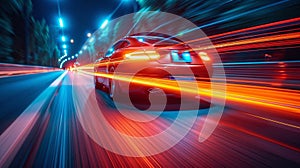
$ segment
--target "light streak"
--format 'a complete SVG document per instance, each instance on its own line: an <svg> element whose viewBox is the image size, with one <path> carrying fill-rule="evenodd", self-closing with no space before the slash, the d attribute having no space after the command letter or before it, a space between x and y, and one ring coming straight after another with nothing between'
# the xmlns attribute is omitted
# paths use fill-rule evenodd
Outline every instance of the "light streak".
<svg viewBox="0 0 300 168"><path fill-rule="evenodd" d="M269 29L273 29L278 28L275 26L286 24L295 22L299 22L300 20L300 18L292 18L294 19L290 19L276 22L260 25L252 27L241 29L229 32L213 35L208 37L208 38L213 39L215 39L219 37L224 38L224 36L233 35L237 35L239 33L246 33L246 32L259 29L259 30L263 29L264 30Z"/></svg>
<svg viewBox="0 0 300 168"><path fill-rule="evenodd" d="M255 115L248 113L243 113L245 114L249 116L250 116L260 119L271 122L282 125L297 129L300 129L300 126L295 125L286 123L279 121L278 121L271 119L263 117L256 115Z"/></svg>
<svg viewBox="0 0 300 168"><path fill-rule="evenodd" d="M57 89L58 84L60 83L67 73L68 72L65 72L58 78L47 88L34 100L10 126L1 134L0 139L0 167L2 167L6 165L9 165L12 160L19 150L24 142L26 138L30 133L41 114L40 113L45 104L53 95Z"/></svg>
<svg viewBox="0 0 300 168"><path fill-rule="evenodd" d="M289 145L279 141L273 139L256 133L245 129L243 128L238 127L232 124L224 123L220 123L223 125L237 130L244 133L258 138L264 140L281 146L295 151L300 152L300 149L296 147L292 146Z"/></svg>
<svg viewBox="0 0 300 168"><path fill-rule="evenodd" d="M264 6L251 10L247 11L243 13L239 14L223 19L210 23L200 26L199 28L203 28L211 26L224 22L232 20L240 17L243 16L259 11L268 8L288 2L288 0L283 0L278 2L277 2Z"/></svg>
<svg viewBox="0 0 300 168"><path fill-rule="evenodd" d="M300 114L299 106L300 98L300 91L292 91L288 89L271 88L262 86L254 86L243 84L227 84L227 90L226 97L220 96L217 94L212 95L211 84L210 82L198 81L198 92L193 88L189 87L190 83L187 81L181 81L181 87L178 86L177 82L172 80L155 78L139 77L135 77L130 80L130 76L122 75L105 74L101 73L95 73L78 70L80 72L94 76L94 75L106 78L113 78L113 79L125 82L130 82L142 85L151 86L174 91L175 92L180 92L186 94L199 95L203 97L209 97L213 96L219 99L225 99L229 101L252 105L280 110L292 113ZM214 92L218 92L217 90Z"/></svg>
<svg viewBox="0 0 300 168"><path fill-rule="evenodd" d="M0 77L3 77L15 75L20 75L29 74L40 73L47 72L56 71L59 69L55 68L48 67L36 66L23 65L17 64L12 64L0 63Z"/></svg>
<svg viewBox="0 0 300 168"><path fill-rule="evenodd" d="M267 44L264 42L278 41L280 41L276 43L276 46L285 45L300 44L300 40L298 40L300 37L300 32L297 32L293 33L289 33L285 34L275 35L264 37L253 38L231 42L224 43L212 45L213 46L208 46L197 48L194 49L196 50L200 50L198 51L212 49L217 48L215 49L222 48L236 46L244 45L248 45L248 47L246 46L245 48L252 48L250 47L249 46L249 44L255 44L255 46L262 47L269 46L273 46L274 44L275 43ZM282 40L296 40L291 42L290 43L290 44ZM256 43L264 43L260 45ZM238 50L236 49L231 49L234 50Z"/></svg>
<svg viewBox="0 0 300 168"><path fill-rule="evenodd" d="M271 23L270 23L252 27L242 29L224 33L213 35L208 37L202 38L186 41L177 45L180 45L186 43L186 44L198 42L205 41L209 39L213 41L215 45L207 46L202 46L198 48L193 48L194 50L199 51L207 50L212 49L218 49L218 52L225 52L231 50L238 50L256 48L279 47L300 44L299 35L300 35L299 28L288 28L293 26L298 25L300 21L300 17ZM279 30L283 28L287 30ZM265 32L266 31L273 31L271 32ZM237 45L239 47L233 47ZM258 33L261 31L263 33Z"/></svg>
<svg viewBox="0 0 300 168"><path fill-rule="evenodd" d="M280 5L280 4L288 2L290 0L284 0L277 2L264 6L254 9L247 11L243 13L238 14L233 16L218 20L195 28L181 32L176 35L175 35L171 37L176 37L181 35L184 34L195 31L196 30L208 27L219 24L224 22L228 22L228 21L236 19L242 16L244 16L255 12L269 8L275 6Z"/></svg>

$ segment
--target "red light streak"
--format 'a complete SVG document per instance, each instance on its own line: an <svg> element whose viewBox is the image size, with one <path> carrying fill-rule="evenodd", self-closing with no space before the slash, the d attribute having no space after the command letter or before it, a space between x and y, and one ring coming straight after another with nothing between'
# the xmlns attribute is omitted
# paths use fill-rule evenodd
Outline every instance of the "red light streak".
<svg viewBox="0 0 300 168"><path fill-rule="evenodd" d="M207 46L198 48L195 50L205 50L212 49L216 48L219 52L222 52L230 50L238 50L252 48L262 48L276 46L280 46L293 45L300 44L300 32L296 32L294 33L290 33L277 35L273 35L264 37L252 38L244 40L240 40L232 42L228 42L219 44L216 44L212 46ZM287 41L289 40L294 40L292 41ZM226 48L224 49L219 49L221 48Z"/></svg>
<svg viewBox="0 0 300 168"><path fill-rule="evenodd" d="M295 151L300 152L300 149L289 145L284 143L262 135L256 133L242 128L236 126L232 124L224 123L220 123L223 125L237 130L244 133L264 140L281 146Z"/></svg>
<svg viewBox="0 0 300 168"><path fill-rule="evenodd" d="M300 129L300 126L295 125L286 123L279 121L278 121L271 119L263 117L256 115L255 115L248 113L243 113L245 114L249 116L250 116L260 119L271 122L282 125L297 129Z"/></svg>
<svg viewBox="0 0 300 168"><path fill-rule="evenodd" d="M215 98L224 99L228 101L242 103L245 105L251 105L280 110L292 113L300 114L299 108L300 96L300 91L292 91L288 89L271 88L262 86L254 86L243 84L227 84L226 98L217 94L213 94L211 87L211 83L207 82L198 82L198 92L193 88L191 88L189 82L182 82L184 87L179 87L176 81L154 78L139 77L135 77L129 81L130 78L125 75L118 75L94 73L82 71L79 72L91 75L94 75L107 78L112 78L125 82L130 82L134 83L148 86L152 86L164 89L171 90L175 92L180 92L189 95L200 95L203 97L210 97L214 96Z"/></svg>
<svg viewBox="0 0 300 168"><path fill-rule="evenodd" d="M213 35L203 38L196 39L194 40L186 41L186 43L192 43L197 41L206 40L207 38L213 40L211 41L218 42L216 41L218 38L222 38L224 40L226 40L226 38L228 35L232 35L231 40L233 40L233 36L238 35L245 33L258 31L265 30L263 31L287 27L287 26L291 26L298 25L300 20L300 16L299 18L295 18L281 21L265 24L252 27L246 28L224 33ZM242 37L246 37L248 36L244 36ZM252 35L251 37L253 37Z"/></svg>

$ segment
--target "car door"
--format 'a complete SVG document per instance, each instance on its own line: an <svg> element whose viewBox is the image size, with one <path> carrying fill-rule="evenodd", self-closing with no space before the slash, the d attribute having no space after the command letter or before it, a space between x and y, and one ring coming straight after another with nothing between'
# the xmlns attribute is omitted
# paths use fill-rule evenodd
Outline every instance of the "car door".
<svg viewBox="0 0 300 168"><path fill-rule="evenodd" d="M114 46L109 49L108 50L104 56L105 57L102 57L98 63L97 68L97 72L101 74L107 74L108 72L107 73L107 68L109 61L109 59L114 52ZM98 77L98 82L104 84L106 83L106 78L104 77Z"/></svg>
<svg viewBox="0 0 300 168"><path fill-rule="evenodd" d="M96 73L100 73L98 74L104 73L103 68L104 57L101 58L97 60L96 61L94 65L94 72ZM94 79L96 79L98 83L102 83L104 82L104 78L100 76L98 76Z"/></svg>
<svg viewBox="0 0 300 168"><path fill-rule="evenodd" d="M109 74L110 69L108 69L112 66L116 66L115 64L123 58L122 54L120 53L120 49L121 49L129 45L129 42L124 40L120 40L122 41L119 41L109 49L108 50L105 55L101 61L100 65L98 67L98 71L105 74ZM109 84L109 78L103 78L100 80L98 80L98 82L104 84L107 88Z"/></svg>
<svg viewBox="0 0 300 168"><path fill-rule="evenodd" d="M110 74L110 69L109 69L111 66L112 65L116 62L116 58L120 57L117 55L119 55L117 51L118 51L123 42L124 41L120 41L116 43L114 44L116 45L114 45L109 49L105 55L105 56L102 62L103 62L102 66L101 67L101 71L106 74ZM109 78L104 78L103 84L107 87L109 86Z"/></svg>
<svg viewBox="0 0 300 168"><path fill-rule="evenodd" d="M123 59L123 55L122 50L128 46L129 44L130 43L126 40L120 40L112 47L111 52L112 53L108 52L108 54L106 56L106 73L108 74L112 73L110 72L113 66L114 70L115 69L119 62ZM107 86L109 85L109 78L106 78L104 82L104 85Z"/></svg>

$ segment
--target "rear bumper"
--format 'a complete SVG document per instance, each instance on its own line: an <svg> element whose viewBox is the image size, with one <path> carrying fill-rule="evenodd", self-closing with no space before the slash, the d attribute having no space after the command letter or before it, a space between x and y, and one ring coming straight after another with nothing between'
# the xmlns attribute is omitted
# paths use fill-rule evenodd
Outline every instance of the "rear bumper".
<svg viewBox="0 0 300 168"><path fill-rule="evenodd" d="M159 64L151 62L150 65L144 66L148 68L143 69L134 75L137 77L145 77L150 78L146 80L151 80L151 78L167 79L171 80L188 81L200 81L204 80L206 81L210 79L209 74L211 74L211 68L204 65L189 65L167 64ZM143 85L139 84L131 83L129 88L130 92L131 93L144 94L148 94L150 89L155 87L147 85ZM124 92L126 92L126 87L124 87L124 83L120 82L119 81L120 88ZM175 93L169 93L168 91L167 95L178 95Z"/></svg>
<svg viewBox="0 0 300 168"><path fill-rule="evenodd" d="M137 76L150 77L164 78L168 78L171 76L180 78L184 79L186 77L192 77L196 79L201 78L209 78L209 74L211 74L212 70L211 66L208 67L202 64L200 65L192 65L166 64L158 64L152 63L151 65L146 68L142 70L137 74L136 73ZM169 78L172 79L174 78Z"/></svg>

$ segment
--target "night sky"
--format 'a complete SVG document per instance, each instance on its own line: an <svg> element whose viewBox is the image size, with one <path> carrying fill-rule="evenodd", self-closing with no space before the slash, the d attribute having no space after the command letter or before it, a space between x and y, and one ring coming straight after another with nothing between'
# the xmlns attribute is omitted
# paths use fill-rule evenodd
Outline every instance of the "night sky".
<svg viewBox="0 0 300 168"><path fill-rule="evenodd" d="M81 48L84 43L87 39L86 33L92 33L98 29L109 14L111 14L121 1L122 0L59 0L61 10L61 14L64 20L64 33L68 40L68 55L73 55L77 53ZM48 24L52 28L59 28L57 0L32 0L33 4L33 15L36 19L40 20L45 18ZM132 2L127 0L121 6L117 11L111 18L115 18L133 12L133 6ZM75 42L74 44L70 44L70 39L73 38Z"/></svg>

